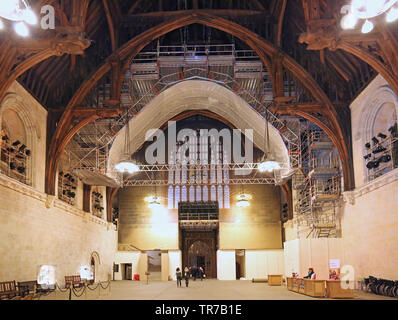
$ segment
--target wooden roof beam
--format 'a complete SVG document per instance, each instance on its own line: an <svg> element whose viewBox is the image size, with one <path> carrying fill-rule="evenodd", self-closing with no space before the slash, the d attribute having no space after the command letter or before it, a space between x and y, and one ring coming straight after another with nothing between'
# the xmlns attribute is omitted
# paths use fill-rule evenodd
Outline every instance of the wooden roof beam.
<svg viewBox="0 0 398 320"><path fill-rule="evenodd" d="M309 112L313 112L315 113L320 112L324 112L326 107L318 103L292 103L294 104L289 104L274 106L270 106L270 110L279 114L292 114L298 112L296 111Z"/></svg>
<svg viewBox="0 0 398 320"><path fill-rule="evenodd" d="M276 37L277 41L277 46L281 47L281 43L283 26L285 13L287 2L287 0L282 0L279 12L278 13L278 18L277 33ZM279 1L278 2L279 4Z"/></svg>
<svg viewBox="0 0 398 320"><path fill-rule="evenodd" d="M109 2L108 1L110 0L102 0L106 16L108 24L109 31L111 42L112 50L113 52L117 49L118 45L117 36L118 30L115 26L115 24L113 19L113 15L111 14Z"/></svg>
<svg viewBox="0 0 398 320"><path fill-rule="evenodd" d="M188 10L166 11L158 11L145 13L135 14L129 14L124 17L124 22L134 21L132 19L145 18L175 18L179 16L182 16L196 12L198 12L206 14L210 14L216 16L227 16L231 17L248 16L264 14L269 12L257 10L223 9L198 9L196 10Z"/></svg>

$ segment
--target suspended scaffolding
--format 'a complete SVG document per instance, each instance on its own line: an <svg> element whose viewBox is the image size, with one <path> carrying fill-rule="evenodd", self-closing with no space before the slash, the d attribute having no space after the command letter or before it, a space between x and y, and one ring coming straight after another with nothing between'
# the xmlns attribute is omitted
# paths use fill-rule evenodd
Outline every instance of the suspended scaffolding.
<svg viewBox="0 0 398 320"><path fill-rule="evenodd" d="M201 80L215 82L220 84L242 97L251 107L263 117L267 116L269 122L274 128L278 130L287 148L289 157L288 168L297 168L299 164L300 160L299 138L295 132L288 127L276 114L269 110L272 101L260 101L250 92L246 90L233 78L230 75L216 72L209 72L208 69L196 68L192 68L176 73L167 75L163 77L158 81L142 96L134 103L121 115L117 118L110 121L108 119L104 120L108 125L108 129L104 132L97 134L94 146L85 148L72 148L69 150L74 158L72 169L76 171L86 170L105 175L109 174L107 157L108 157L110 148L117 134L127 121L131 120L139 111L157 95L174 85L183 81L190 80ZM284 177L279 177L279 181L282 181ZM103 121L98 119L97 124ZM129 83L133 83L132 78ZM91 145L88 141L87 145ZM76 154L79 150L79 155Z"/></svg>

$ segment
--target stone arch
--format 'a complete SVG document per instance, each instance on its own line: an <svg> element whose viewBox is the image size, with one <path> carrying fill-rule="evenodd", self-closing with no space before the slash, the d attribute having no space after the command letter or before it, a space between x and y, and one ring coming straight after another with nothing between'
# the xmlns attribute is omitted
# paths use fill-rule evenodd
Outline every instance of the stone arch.
<svg viewBox="0 0 398 320"><path fill-rule="evenodd" d="M99 280L99 265L101 264L100 259L100 257L97 251L93 251L90 256L89 262L90 260L90 265L94 265L94 280L95 282L98 278Z"/></svg>
<svg viewBox="0 0 398 320"><path fill-rule="evenodd" d="M360 118L360 123L363 124L362 128L358 128L357 132L355 134L355 139L361 138L364 143L368 142L374 135L374 131L378 125L378 119L383 111L386 111L388 108L391 112L391 116L396 117L391 119L391 125L397 122L398 106L398 97L391 88L390 86L386 85L380 87L370 96L363 102L365 106L362 111Z"/></svg>
<svg viewBox="0 0 398 320"><path fill-rule="evenodd" d="M39 165L36 161L35 155L37 150L37 140L41 138L40 126L36 123L32 121L32 117L30 115L30 111L29 107L25 104L24 100L16 93L8 93L0 105L0 126L2 125L3 119L3 114L6 112L15 112L16 116L19 118L22 123L24 131L25 138L25 142L24 142L31 151L32 156L31 156L29 165L31 169L29 173L29 177L31 182L32 187L36 187L36 183L37 181L36 176L34 173L34 169Z"/></svg>
<svg viewBox="0 0 398 320"><path fill-rule="evenodd" d="M263 117L256 111L245 101L226 88L216 83L202 80L188 80L177 84L163 92L156 97L137 114L130 122L130 146L132 154L145 143L145 135L148 130L154 128L159 128L170 119L187 110L208 110L220 116L228 121L236 128L241 129L253 129L253 142L259 149L264 150L265 121ZM277 160L284 163L289 164L288 151L278 131L270 125L270 145ZM108 170L111 171L123 152L125 129L124 127L118 134L114 141L109 153ZM157 113L156 117L152 116Z"/></svg>
<svg viewBox="0 0 398 320"><path fill-rule="evenodd" d="M360 143L363 157L369 153L369 152L365 146L365 144L369 142L373 145L372 138L377 137L378 133L388 134L388 128L397 123L398 107L398 97L389 85L381 85L373 93L362 102L363 107L360 116L360 125L354 134L354 139ZM363 165L363 172L366 182L368 175L368 171L366 167L366 160L362 157Z"/></svg>

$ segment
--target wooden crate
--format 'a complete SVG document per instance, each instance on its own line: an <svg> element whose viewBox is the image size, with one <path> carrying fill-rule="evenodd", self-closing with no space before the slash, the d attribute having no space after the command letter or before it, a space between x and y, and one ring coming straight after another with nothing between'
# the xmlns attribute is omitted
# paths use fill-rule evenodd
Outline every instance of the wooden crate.
<svg viewBox="0 0 398 320"><path fill-rule="evenodd" d="M283 275L268 275L268 285L271 286L282 286L283 282Z"/></svg>
<svg viewBox="0 0 398 320"><path fill-rule="evenodd" d="M335 280L327 280L326 283L326 289L327 297L330 298L343 298L350 299L354 298L354 290L350 289L345 289L341 287L341 281Z"/></svg>

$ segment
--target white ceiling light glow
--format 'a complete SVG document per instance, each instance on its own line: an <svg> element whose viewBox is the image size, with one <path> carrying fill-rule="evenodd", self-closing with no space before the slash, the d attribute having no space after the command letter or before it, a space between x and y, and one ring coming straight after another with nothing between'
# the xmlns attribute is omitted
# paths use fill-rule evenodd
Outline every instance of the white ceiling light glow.
<svg viewBox="0 0 398 320"><path fill-rule="evenodd" d="M344 14L343 18L341 20L341 27L344 29L354 29L360 19L365 21L362 25L361 29L362 33L367 33L371 32L374 28L374 23L370 19L374 18L381 15L386 14L386 22L390 23L396 21L398 18L398 9L397 5L398 0L352 0L351 5L347 5L342 8L341 13Z"/></svg>
<svg viewBox="0 0 398 320"><path fill-rule="evenodd" d="M115 169L121 173L126 173L133 174L140 171L138 165L131 161L130 143L130 139L129 120L127 114L126 117L125 138L124 145L124 149L119 162L115 165Z"/></svg>
<svg viewBox="0 0 398 320"><path fill-rule="evenodd" d="M126 173L133 174L140 171L139 167L134 163L130 161L128 160L130 159L126 159L126 160L119 162L115 167L116 170L122 173Z"/></svg>
<svg viewBox="0 0 398 320"><path fill-rule="evenodd" d="M265 138L264 155L262 160L257 169L261 172L268 172L272 173L276 170L280 170L281 168L280 164L278 163L272 154L270 148L269 127L268 116L268 112L266 112L265 127Z"/></svg>
<svg viewBox="0 0 398 320"><path fill-rule="evenodd" d="M261 172L270 172L270 173L276 170L282 169L279 163L275 161L269 160L263 162L258 165L258 170Z"/></svg>
<svg viewBox="0 0 398 320"><path fill-rule="evenodd" d="M0 0L0 30L4 28L4 23L2 19L11 21L15 22L14 25L14 29L17 34L23 37L29 36L29 30L26 24L35 25L38 23L38 19L26 1L27 0Z"/></svg>
<svg viewBox="0 0 398 320"><path fill-rule="evenodd" d="M251 199L251 196L247 194L241 194L236 198L238 199L237 206L241 208L249 207L251 202L247 201Z"/></svg>
<svg viewBox="0 0 398 320"><path fill-rule="evenodd" d="M17 34L23 37L27 37L29 34L29 30L25 23L23 22L19 22L14 25L14 28Z"/></svg>

